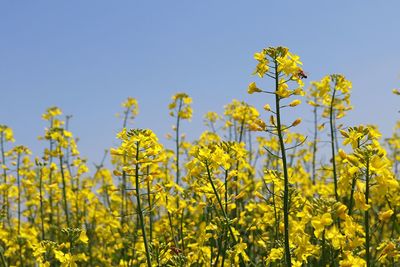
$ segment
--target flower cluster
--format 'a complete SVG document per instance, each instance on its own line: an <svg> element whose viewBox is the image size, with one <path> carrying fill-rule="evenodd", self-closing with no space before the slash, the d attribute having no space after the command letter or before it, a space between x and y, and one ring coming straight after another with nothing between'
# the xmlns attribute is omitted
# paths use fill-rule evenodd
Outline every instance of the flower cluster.
<svg viewBox="0 0 400 267"><path fill-rule="evenodd" d="M350 111L350 82L342 75L329 75L316 82L311 82L308 90L304 91L305 74L299 57L284 47L269 47L254 55L257 62L254 74L263 80L249 84L247 93L265 98L261 109L243 101L234 100L226 105L221 113L209 112L203 117L207 128L196 140L188 141L185 136L186 124L192 117L191 99L185 92L174 95L167 109L173 119L173 135L169 135L168 142L162 146L153 130L132 128L138 113L138 101L131 97L122 103L122 124L114 147L105 151L101 161L92 167L79 151L77 140L69 129L72 116L65 116L57 106L47 109L42 117L47 125L40 139L44 151L34 156L27 146L16 144L12 129L0 124L0 266L229 266L397 266L400 261L400 187L399 183L400 141L400 122L396 123L393 135L383 140L377 127L372 125L338 125L337 121ZM313 137L293 131L302 119L287 119L287 113L294 112L301 103L304 95L314 111ZM329 131L325 131L324 124L329 124Z"/></svg>

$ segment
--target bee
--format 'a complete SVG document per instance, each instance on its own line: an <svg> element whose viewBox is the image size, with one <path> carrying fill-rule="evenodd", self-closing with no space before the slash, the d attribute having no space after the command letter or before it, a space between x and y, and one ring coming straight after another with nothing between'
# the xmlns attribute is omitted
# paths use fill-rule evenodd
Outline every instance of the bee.
<svg viewBox="0 0 400 267"><path fill-rule="evenodd" d="M176 255L180 255L178 254L182 253L182 250L178 248L171 246L170 248L171 252L175 254Z"/></svg>
<svg viewBox="0 0 400 267"><path fill-rule="evenodd" d="M307 73L306 73L301 69L300 69L297 74L300 79L307 79L308 76Z"/></svg>

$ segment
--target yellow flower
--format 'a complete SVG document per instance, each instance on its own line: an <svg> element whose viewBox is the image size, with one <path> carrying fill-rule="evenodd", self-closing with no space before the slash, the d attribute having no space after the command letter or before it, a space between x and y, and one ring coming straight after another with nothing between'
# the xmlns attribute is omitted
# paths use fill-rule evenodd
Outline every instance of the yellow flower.
<svg viewBox="0 0 400 267"><path fill-rule="evenodd" d="M359 192L355 192L354 194L354 198L355 202L357 208L365 211L369 209L371 207L368 203L367 205L366 202L365 195L363 193Z"/></svg>
<svg viewBox="0 0 400 267"><path fill-rule="evenodd" d="M269 255L267 259L267 262L274 262L274 261L282 259L284 250L283 248L272 248Z"/></svg>
<svg viewBox="0 0 400 267"><path fill-rule="evenodd" d="M385 222L389 221L391 217L394 213L393 210L389 209L390 210L380 212L378 216L379 216L379 220L383 222Z"/></svg>
<svg viewBox="0 0 400 267"><path fill-rule="evenodd" d="M79 238L79 240L83 243L87 244L89 239L88 238L85 231L81 231Z"/></svg>
<svg viewBox="0 0 400 267"><path fill-rule="evenodd" d="M263 107L263 109L267 111L271 111L271 108L269 104L265 104Z"/></svg>
<svg viewBox="0 0 400 267"><path fill-rule="evenodd" d="M282 79L279 84L278 89L275 93L281 98L286 98L290 96L292 92L293 91L289 90L289 85L288 87L287 83L283 83Z"/></svg>
<svg viewBox="0 0 400 267"><path fill-rule="evenodd" d="M45 120L51 120L53 118L62 114L62 111L57 107L51 107L47 109L45 114L42 115L42 118Z"/></svg>
<svg viewBox="0 0 400 267"><path fill-rule="evenodd" d="M340 204L337 208L336 210L339 217L344 220L346 217L346 213L347 209L348 209L346 205L342 204Z"/></svg>
<svg viewBox="0 0 400 267"><path fill-rule="evenodd" d="M266 55L264 51L263 51L259 53L255 53L254 55L254 59L259 60L257 61L261 61L265 60L265 57Z"/></svg>
<svg viewBox="0 0 400 267"><path fill-rule="evenodd" d="M315 217L311 220L311 223L314 228L314 233L317 238L319 238L321 237L321 233L324 231L325 227L331 225L333 222L333 220L330 213L324 213L323 215Z"/></svg>
<svg viewBox="0 0 400 267"><path fill-rule="evenodd" d="M5 125L0 125L0 135L3 136L6 141L14 142L15 140L14 138L12 129Z"/></svg>
<svg viewBox="0 0 400 267"><path fill-rule="evenodd" d="M251 94L252 94L256 92L262 92L262 90L257 87L255 82L253 82L249 84L248 89L248 93Z"/></svg>
<svg viewBox="0 0 400 267"><path fill-rule="evenodd" d="M177 116L181 119L191 120L193 111L190 105L192 103L192 99L185 93L176 93L172 98L173 102L171 102L168 106L168 107L170 111L170 116L176 117Z"/></svg>
<svg viewBox="0 0 400 267"><path fill-rule="evenodd" d="M345 252L346 256L347 257L339 262L340 266L341 267L365 267L366 265L366 264L365 260L359 257L355 256L352 255L351 252Z"/></svg>
<svg viewBox="0 0 400 267"><path fill-rule="evenodd" d="M301 104L301 100L296 100L298 99L294 100L289 104L290 107L294 107L300 104Z"/></svg>
<svg viewBox="0 0 400 267"><path fill-rule="evenodd" d="M335 225L330 228L331 229L326 230L326 232L325 236L332 244L332 245L335 249L339 249L344 246L344 245L346 241L346 236L341 234Z"/></svg>
<svg viewBox="0 0 400 267"><path fill-rule="evenodd" d="M292 124L291 126L293 127L299 125L301 123L302 119L301 118L297 118Z"/></svg>

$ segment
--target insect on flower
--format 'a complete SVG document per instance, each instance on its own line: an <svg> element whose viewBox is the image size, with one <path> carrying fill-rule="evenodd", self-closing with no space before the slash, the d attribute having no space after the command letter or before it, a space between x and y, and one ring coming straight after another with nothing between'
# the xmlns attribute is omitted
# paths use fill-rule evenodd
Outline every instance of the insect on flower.
<svg viewBox="0 0 400 267"><path fill-rule="evenodd" d="M307 79L308 75L309 74L305 73L301 68L298 72L298 74L297 74L300 79Z"/></svg>
<svg viewBox="0 0 400 267"><path fill-rule="evenodd" d="M172 252L176 255L180 255L178 254L182 253L182 250L176 247L171 246L170 248L171 252Z"/></svg>

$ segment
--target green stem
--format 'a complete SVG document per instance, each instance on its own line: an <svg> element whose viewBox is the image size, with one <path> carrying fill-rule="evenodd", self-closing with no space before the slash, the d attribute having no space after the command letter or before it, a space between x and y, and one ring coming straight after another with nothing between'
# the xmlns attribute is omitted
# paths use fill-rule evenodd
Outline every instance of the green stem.
<svg viewBox="0 0 400 267"><path fill-rule="evenodd" d="M6 215L6 218L9 225L11 225L10 218L9 206L8 197L8 191L6 190L4 190L3 195L3 210ZM2 165L6 165L6 160L4 146L4 133L2 132L0 137L1 153L2 161ZM3 181L6 186L7 184L7 175L6 168L3 168Z"/></svg>
<svg viewBox="0 0 400 267"><path fill-rule="evenodd" d="M223 216L227 225L229 231L235 246L237 243L237 241L234 235L232 228L231 228L229 219L226 213L219 195L217 191L211 176L211 174L208 162L205 162L207 173L208 178L213 190L214 194L215 195L220 208ZM245 266L244 263L244 261L242 256L241 254L239 255L240 261L240 266Z"/></svg>
<svg viewBox="0 0 400 267"><path fill-rule="evenodd" d="M66 190L66 183L64 171L63 164L63 159L62 155L60 155L59 158L61 175L62 177L63 191L62 189L63 195L63 205L64 211L66 218L67 226L69 229L70 225L68 209L67 197ZM59 152L61 153L61 151Z"/></svg>
<svg viewBox="0 0 400 267"><path fill-rule="evenodd" d="M18 236L20 236L21 220L21 192L20 175L20 153L18 153L17 160L17 177L18 195L18 199L17 201L18 209L17 213L18 211Z"/></svg>
<svg viewBox="0 0 400 267"><path fill-rule="evenodd" d="M394 231L396 227L397 223L397 218L396 220L397 216L396 207L394 209L394 214L392 216L392 226L390 238L392 239L394 236Z"/></svg>
<svg viewBox="0 0 400 267"><path fill-rule="evenodd" d="M180 177L180 170L179 165L180 155L179 151L180 145L180 113L182 106L182 99L180 99L177 115L176 129L175 134L176 134L175 138L176 144L176 152L175 150L176 156L176 184L179 185ZM179 206L179 203L178 204Z"/></svg>
<svg viewBox="0 0 400 267"><path fill-rule="evenodd" d="M356 176L355 174L352 180L350 196L349 202L348 215L350 215L351 217L353 208L354 202L354 194L356 182Z"/></svg>
<svg viewBox="0 0 400 267"><path fill-rule="evenodd" d="M42 168L40 168L39 173L39 189L40 207L41 225L41 237L43 241L45 239L44 222L44 214L43 197L43 179Z"/></svg>
<svg viewBox="0 0 400 267"><path fill-rule="evenodd" d="M183 103L183 99L180 99L178 108L175 134L176 134L175 139L176 148L175 146L176 160L176 182L177 186L179 186L180 180L180 118L181 120L180 114L182 107ZM183 239L183 230L182 228L178 228L178 241ZM180 206L179 198L177 198L176 204L177 210L178 208L179 210ZM182 218L179 219L183 221L183 217ZM182 247L183 245L183 240L182 242ZM182 217L183 213L182 211Z"/></svg>
<svg viewBox="0 0 400 267"><path fill-rule="evenodd" d="M313 110L314 118L314 134L313 141L312 160L312 181L313 185L315 185L316 179L316 161L317 147L318 129L318 120L317 107L315 106ZM316 102L316 100L313 101Z"/></svg>
<svg viewBox="0 0 400 267"><path fill-rule="evenodd" d="M284 236L285 244L284 242L285 256L286 266L290 267L292 266L291 259L290 247L289 238L289 179L287 165L286 152L283 135L281 121L280 108L280 97L276 92L275 96L276 112L277 125L277 129L280 147L282 159L284 178L284 194L283 201L284 223ZM276 59L274 60L275 66L275 89L277 93L279 89L279 82L278 63Z"/></svg>
<svg viewBox="0 0 400 267"><path fill-rule="evenodd" d="M274 212L275 226L275 237L274 242L275 244L278 240L279 230L279 225L277 212L275 196L275 184L276 183L272 182L272 196Z"/></svg>
<svg viewBox="0 0 400 267"><path fill-rule="evenodd" d="M3 251L2 247L1 249L0 247L0 258L2 265L2 267L7 267L7 263L4 256Z"/></svg>
<svg viewBox="0 0 400 267"><path fill-rule="evenodd" d="M126 198L126 179L126 173L124 170L122 173L122 177L121 194L122 198L121 205L121 225L123 225L125 221Z"/></svg>
<svg viewBox="0 0 400 267"><path fill-rule="evenodd" d="M225 212L228 213L228 180L229 170L225 170L224 185L225 193L224 191L225 208Z"/></svg>
<svg viewBox="0 0 400 267"><path fill-rule="evenodd" d="M352 181L351 188L349 203L348 214L349 215L351 216L353 209L354 203L354 199L353 199L356 183L357 178L357 174L354 174ZM357 148L360 148L360 139L358 139L357 144Z"/></svg>
<svg viewBox="0 0 400 267"><path fill-rule="evenodd" d="M139 173L139 149L140 141L136 142L136 157L135 172L136 192L137 206L137 210L139 217L141 229L145 247L147 262L147 266L150 267L152 266L151 261L150 252L148 242L146 235L144 217L143 219L143 214L141 206L140 190Z"/></svg>
<svg viewBox="0 0 400 267"><path fill-rule="evenodd" d="M333 108L335 99L336 89L334 86L332 97L331 99L330 110L330 120L329 118L330 124L331 146L332 160L333 169L334 187L334 192L336 201L340 201L339 200L337 189L337 179L338 181L337 174L336 164L335 153L335 142L334 125L334 121L333 114L334 116Z"/></svg>
<svg viewBox="0 0 400 267"><path fill-rule="evenodd" d="M181 237L180 235L181 239L181 243L182 253L185 249L185 246L183 233L184 221L184 210L186 209L182 208L180 220L180 232L179 230Z"/></svg>
<svg viewBox="0 0 400 267"><path fill-rule="evenodd" d="M178 244L176 238L174 228L172 221L171 213L168 211L167 210L167 214L170 227L172 237L174 244L175 247L178 248ZM166 203L168 203L168 198L166 198Z"/></svg>
<svg viewBox="0 0 400 267"><path fill-rule="evenodd" d="M224 237L225 242L224 247L222 251L222 256L221 267L226 266L224 265L225 261L227 252L226 254L226 252L228 245L229 240L228 231L225 230L225 239Z"/></svg>
<svg viewBox="0 0 400 267"><path fill-rule="evenodd" d="M20 265L23 266L22 246L21 242L22 242L20 235L21 235L21 192L20 173L20 160L21 156L20 152L18 152L17 159L17 179L18 195L18 199L17 203L18 207L18 235L19 253Z"/></svg>
<svg viewBox="0 0 400 267"><path fill-rule="evenodd" d="M49 204L50 208L49 219L49 225L52 226L53 224L53 215L55 214L54 210L53 199L53 190L51 186L53 182L53 170L51 167L53 160L52 156L50 156L49 163L49 170L50 168L49 175ZM54 227L50 227L50 240L55 241L54 231ZM50 149L52 146L53 145L50 145ZM52 151L51 148L50 151Z"/></svg>
<svg viewBox="0 0 400 267"><path fill-rule="evenodd" d="M127 108L124 112L123 129L124 128L126 128L129 114L130 110L130 108Z"/></svg>
<svg viewBox="0 0 400 267"><path fill-rule="evenodd" d="M325 229L322 234L322 249L320 262L320 266L326 266L325 258L327 257L325 257L326 251L326 246L325 233Z"/></svg>
<svg viewBox="0 0 400 267"><path fill-rule="evenodd" d="M148 178L147 180L147 192L149 211L149 231L150 243L152 243L153 237L153 218L151 196L151 191L150 182ZM147 167L147 175L149 175L149 167Z"/></svg>
<svg viewBox="0 0 400 267"><path fill-rule="evenodd" d="M370 236L369 229L370 231L369 218L369 214L368 209L364 212L365 224L366 246L365 248L366 252L365 258L366 256L366 261L367 267L369 267L371 266L370 257ZM370 204L369 203L369 185L370 181L369 164L369 158L367 158L366 165L366 177L365 175L366 181L365 197L366 205Z"/></svg>

